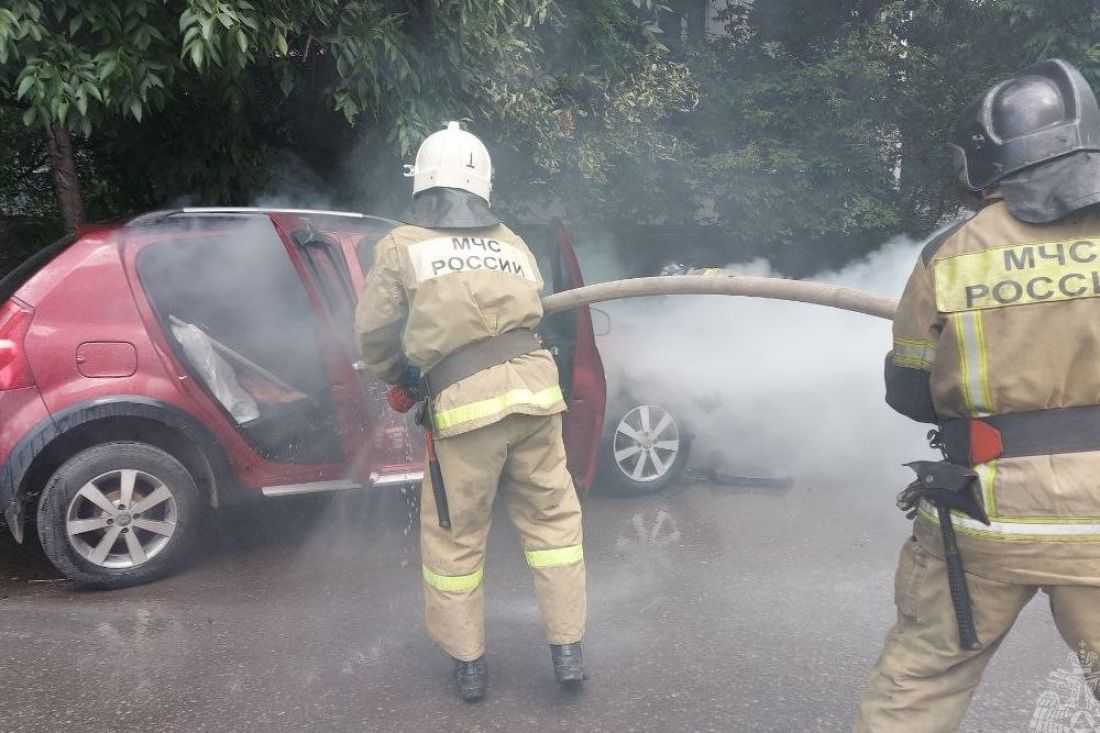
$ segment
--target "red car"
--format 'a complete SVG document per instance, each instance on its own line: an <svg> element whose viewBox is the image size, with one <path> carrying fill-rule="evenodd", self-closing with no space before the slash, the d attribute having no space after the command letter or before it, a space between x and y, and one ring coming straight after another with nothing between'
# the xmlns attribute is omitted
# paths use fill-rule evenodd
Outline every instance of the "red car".
<svg viewBox="0 0 1100 733"><path fill-rule="evenodd" d="M4 522L19 541L35 526L47 557L67 576L90 586L117 587L144 582L165 573L187 550L202 513L246 492L274 496L343 489L373 489L417 484L422 477L423 442L403 417L386 408L385 387L360 370L352 332L355 301L376 242L397 223L376 217L337 212L239 209L184 209L149 213L119 225L92 227L39 253L0 281L0 500ZM565 436L571 468L580 491L592 485L606 403L604 375L587 308L546 317L542 329L558 360L569 407ZM560 290L583 284L568 232L557 223L543 242L532 242L549 288Z"/></svg>

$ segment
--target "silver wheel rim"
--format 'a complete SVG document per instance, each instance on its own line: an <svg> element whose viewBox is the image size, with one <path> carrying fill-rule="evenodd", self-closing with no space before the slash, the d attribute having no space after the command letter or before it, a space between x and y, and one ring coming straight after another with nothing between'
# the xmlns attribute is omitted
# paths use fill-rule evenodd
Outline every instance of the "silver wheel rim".
<svg viewBox="0 0 1100 733"><path fill-rule="evenodd" d="M612 446L615 464L622 474L633 481L645 483L660 480L669 474L679 454L681 447L681 437L676 422L668 411L653 405L639 405L625 414L616 427Z"/></svg>
<svg viewBox="0 0 1100 733"><path fill-rule="evenodd" d="M68 542L81 556L96 566L113 569L133 568L144 564L162 552L169 543L176 529L178 513L177 502L166 484L150 474L134 469L118 469L103 474L86 483L74 496L67 508L65 526Z"/></svg>

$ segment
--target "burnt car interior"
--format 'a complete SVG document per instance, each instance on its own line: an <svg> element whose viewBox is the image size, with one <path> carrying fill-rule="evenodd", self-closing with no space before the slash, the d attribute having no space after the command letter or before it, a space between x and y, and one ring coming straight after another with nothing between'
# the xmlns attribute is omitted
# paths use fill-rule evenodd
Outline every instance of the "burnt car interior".
<svg viewBox="0 0 1100 733"><path fill-rule="evenodd" d="M337 462L343 457L327 372L320 354L315 317L301 281L269 220L234 223L216 235L179 239L151 245L138 257L138 273L142 286L175 353L261 455L270 460L291 464Z"/></svg>

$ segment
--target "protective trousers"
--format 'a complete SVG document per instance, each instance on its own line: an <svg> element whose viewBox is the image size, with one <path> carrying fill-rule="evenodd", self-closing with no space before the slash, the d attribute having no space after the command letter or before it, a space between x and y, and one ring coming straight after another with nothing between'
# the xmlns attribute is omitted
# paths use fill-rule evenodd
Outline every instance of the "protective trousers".
<svg viewBox="0 0 1100 733"><path fill-rule="evenodd" d="M580 504L566 466L561 415L539 416L512 414L491 425L436 441L436 449L443 475L452 525L451 531L439 528L433 493L427 475L421 494L421 540L427 629L431 637L451 656L466 661L477 659L485 652L483 572L486 542L490 528L493 503L498 485L505 491L508 513L520 536L532 574L547 639L550 644L568 644L582 640L586 617L585 566L583 556Z"/></svg>
<svg viewBox="0 0 1100 733"><path fill-rule="evenodd" d="M956 623L943 560L922 548L915 538L908 539L902 551L895 581L896 624L888 633L884 649L863 696L855 728L857 732L923 733L957 730L986 667L1022 609L1036 593L1040 586L999 582L967 573L967 579L972 599L977 632L984 648L975 652L959 651ZM1073 651L1100 651L1100 587L1081 585L1043 586L1062 637Z"/></svg>

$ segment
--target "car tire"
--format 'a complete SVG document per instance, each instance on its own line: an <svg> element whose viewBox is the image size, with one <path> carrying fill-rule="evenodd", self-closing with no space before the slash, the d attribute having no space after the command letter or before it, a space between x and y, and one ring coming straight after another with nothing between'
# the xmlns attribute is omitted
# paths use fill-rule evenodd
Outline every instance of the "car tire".
<svg viewBox="0 0 1100 733"><path fill-rule="evenodd" d="M39 502L37 514L38 533L45 555L60 572L83 586L94 588L120 588L144 583L166 575L186 557L194 540L200 495L192 475L173 455L147 444L121 441L101 444L77 453L60 466L46 484Z"/></svg>
<svg viewBox="0 0 1100 733"><path fill-rule="evenodd" d="M638 496L659 492L678 480L687 462L690 451L691 437L671 412L657 405L642 404L630 407L608 421L609 429L601 456L601 485L613 494L624 496Z"/></svg>

